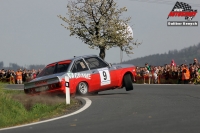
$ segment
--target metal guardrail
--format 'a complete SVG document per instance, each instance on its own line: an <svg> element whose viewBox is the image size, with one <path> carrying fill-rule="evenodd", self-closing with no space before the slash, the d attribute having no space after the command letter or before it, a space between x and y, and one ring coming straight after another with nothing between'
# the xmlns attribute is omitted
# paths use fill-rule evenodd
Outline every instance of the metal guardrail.
<svg viewBox="0 0 200 133"><path fill-rule="evenodd" d="M4 85L4 88L7 89L22 90L24 89L24 84L8 84Z"/></svg>

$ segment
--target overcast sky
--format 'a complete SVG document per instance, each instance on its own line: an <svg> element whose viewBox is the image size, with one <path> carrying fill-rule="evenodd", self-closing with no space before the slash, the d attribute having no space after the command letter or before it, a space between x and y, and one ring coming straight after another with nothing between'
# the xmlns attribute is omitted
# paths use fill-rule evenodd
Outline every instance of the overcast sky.
<svg viewBox="0 0 200 133"><path fill-rule="evenodd" d="M68 0L1 0L0 5L0 61L4 61L4 66L8 66L11 63L16 63L19 65L24 66L34 64L42 64L46 65L53 62L73 57L78 55L99 54L99 50L90 50L87 45L83 43L77 38L69 36L69 32L60 25L65 23L56 16L59 15L65 16L67 12L67 7ZM133 49L134 54L129 57L124 53L123 60L128 60L153 54L160 53L164 53L175 49L179 50L183 48L191 46L200 43L200 26L196 27L168 27L166 22L171 20L178 21L184 21L184 18L171 18L167 19L168 14L172 9L176 1L177 0L117 0L118 6L121 7L127 7L128 11L124 13L124 17L130 16L132 18L130 25L132 26L134 34L134 39L143 44ZM120 52L119 48L113 48L106 52L106 61L110 63L116 63L120 62ZM198 12L193 21L197 21L200 23L200 0L182 0L179 2L184 2L190 4L193 9L197 9Z"/></svg>

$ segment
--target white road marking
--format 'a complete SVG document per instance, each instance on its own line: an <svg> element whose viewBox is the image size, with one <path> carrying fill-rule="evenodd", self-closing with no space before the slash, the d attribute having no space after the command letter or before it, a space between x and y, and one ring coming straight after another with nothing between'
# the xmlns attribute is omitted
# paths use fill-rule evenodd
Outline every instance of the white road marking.
<svg viewBox="0 0 200 133"><path fill-rule="evenodd" d="M89 99L84 97L79 97L85 100L86 102L84 106L80 109L72 113L62 116L46 120L32 123L27 124L18 126L11 127L5 128L0 129L0 131L5 130L18 128L28 126L39 124L52 121L68 117L82 112L88 108L92 103L93 102Z"/></svg>

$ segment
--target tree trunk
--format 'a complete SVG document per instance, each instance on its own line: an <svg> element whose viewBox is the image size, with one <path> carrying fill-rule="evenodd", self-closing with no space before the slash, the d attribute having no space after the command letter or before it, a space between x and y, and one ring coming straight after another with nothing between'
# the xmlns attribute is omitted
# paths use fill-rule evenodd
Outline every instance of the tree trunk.
<svg viewBox="0 0 200 133"><path fill-rule="evenodd" d="M99 57L101 57L104 61L105 57L105 47L99 47L100 49Z"/></svg>

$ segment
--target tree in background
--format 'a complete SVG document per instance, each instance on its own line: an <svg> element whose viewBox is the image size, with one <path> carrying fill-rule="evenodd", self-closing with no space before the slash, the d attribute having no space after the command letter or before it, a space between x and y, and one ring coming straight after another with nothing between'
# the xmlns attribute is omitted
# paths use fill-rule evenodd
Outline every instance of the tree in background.
<svg viewBox="0 0 200 133"><path fill-rule="evenodd" d="M105 50L114 47L118 47L123 51L124 51L128 54L132 54L131 50L134 48L130 45L138 45L133 41L133 37L131 31L127 29L131 27L128 24L130 20L130 17L123 19L121 18L121 14L126 11L127 11L126 7L120 8L118 9L116 2L113 1L115 0L77 0L73 1L70 1L67 6L68 10L67 14L68 18L60 15L57 16L69 25L67 26L60 24L63 26L67 29L70 30L70 36L74 36L75 35L80 39L86 44L88 44L90 49L98 48L100 51L99 56L103 59L105 59L105 54L106 56Z"/></svg>

